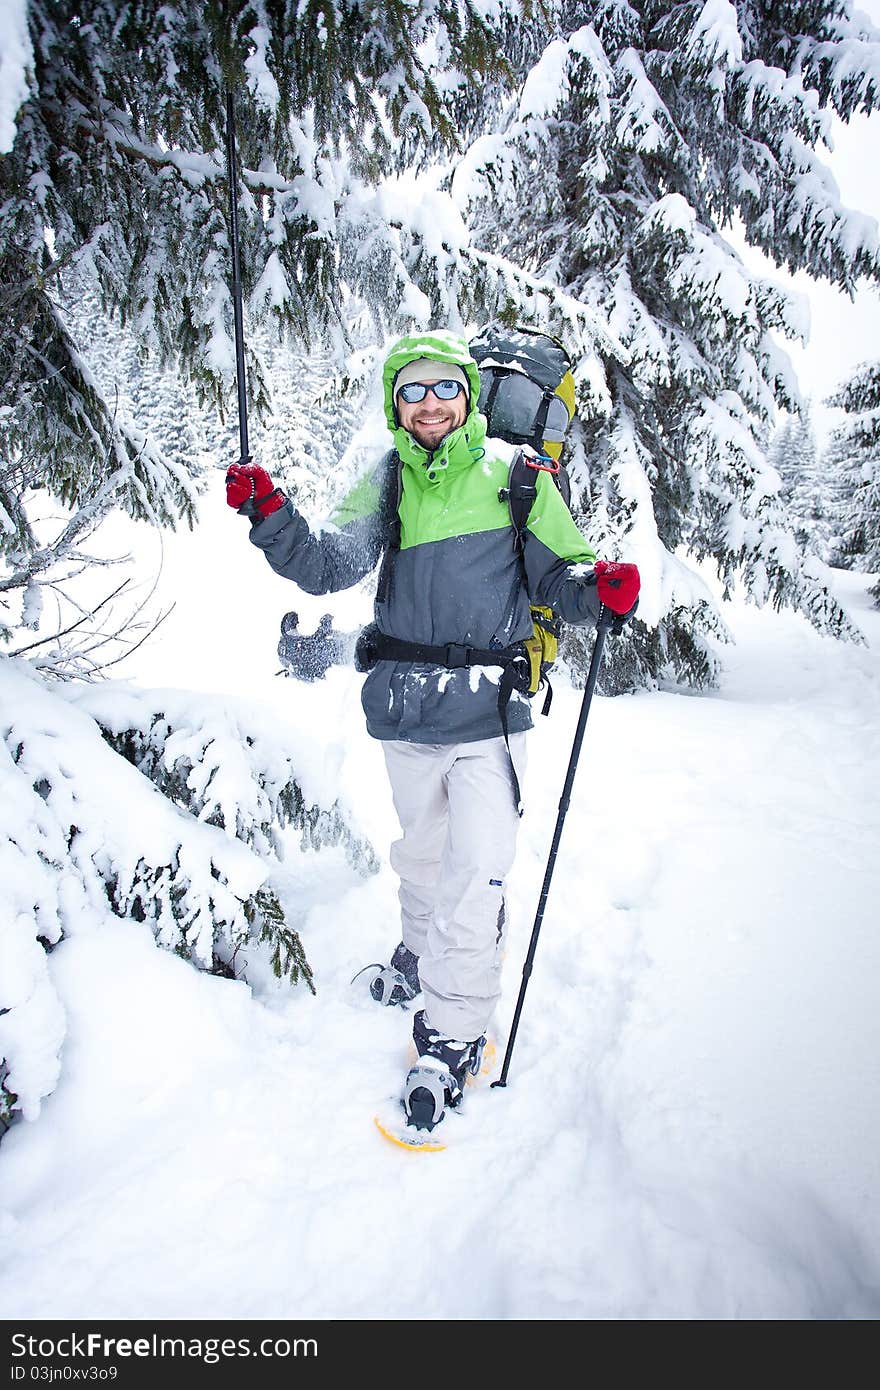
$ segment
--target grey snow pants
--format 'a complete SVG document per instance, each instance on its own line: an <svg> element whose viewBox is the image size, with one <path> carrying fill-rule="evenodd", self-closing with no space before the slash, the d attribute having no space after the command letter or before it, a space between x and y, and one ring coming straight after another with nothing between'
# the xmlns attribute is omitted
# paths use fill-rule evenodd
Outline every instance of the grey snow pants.
<svg viewBox="0 0 880 1390"><path fill-rule="evenodd" d="M403 942L418 958L427 1025L447 1037L470 1042L485 1033L499 998L503 939L506 924L505 883L513 861L519 818L514 805L509 757L502 737L451 745L429 745L383 740L394 804L404 835L391 846L390 863L399 876ZM509 743L521 784L525 773L525 733L512 734Z"/></svg>

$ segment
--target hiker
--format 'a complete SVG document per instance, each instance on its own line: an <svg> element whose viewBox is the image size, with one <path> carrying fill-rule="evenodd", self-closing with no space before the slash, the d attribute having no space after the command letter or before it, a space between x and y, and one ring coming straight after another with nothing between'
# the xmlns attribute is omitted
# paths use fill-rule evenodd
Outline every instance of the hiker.
<svg viewBox="0 0 880 1390"><path fill-rule="evenodd" d="M298 679L309 681L323 678L329 668L340 661L339 644L332 630L332 614L323 614L313 635L301 634L298 630L298 617L296 613L287 613L282 621L282 634L277 650L285 670Z"/></svg>
<svg viewBox="0 0 880 1390"><path fill-rule="evenodd" d="M250 537L276 572L314 595L339 590L360 581L381 559L374 619L360 646L361 668L369 668L361 696L369 733L381 742L403 835L391 847L391 863L399 877L403 939L372 982L373 997L386 1004L407 1004L422 992L424 1005L414 1016L413 1035L419 1059L406 1078L403 1099L409 1124L430 1130L460 1100L467 1074L479 1068L487 1028L500 995L501 960L506 920L505 885L514 855L527 731L532 724L528 687L529 664L520 644L533 633L529 601L549 606L569 624L595 625L603 604L621 617L634 611L640 582L635 565L597 561L547 471L535 468L536 494L519 549L515 543L506 491L514 448L486 436L486 419L479 411L480 373L464 339L444 329L402 338L391 348L383 370L384 409L394 448L345 498L329 526L315 533L260 466L235 464L227 472L227 501L252 521Z"/></svg>

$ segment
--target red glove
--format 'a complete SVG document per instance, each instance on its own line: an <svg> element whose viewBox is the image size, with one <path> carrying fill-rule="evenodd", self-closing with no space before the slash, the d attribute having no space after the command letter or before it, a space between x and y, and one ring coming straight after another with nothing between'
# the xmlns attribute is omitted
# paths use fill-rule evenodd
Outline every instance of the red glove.
<svg viewBox="0 0 880 1390"><path fill-rule="evenodd" d="M230 466L226 475L227 503L241 514L250 517L254 522L264 519L279 509L287 499L275 486L266 470L257 465L236 463Z"/></svg>
<svg viewBox="0 0 880 1390"><path fill-rule="evenodd" d="M594 569L597 579L597 591L600 601L614 613L622 616L630 613L636 604L640 588L640 578L636 564L598 560L594 563Z"/></svg>

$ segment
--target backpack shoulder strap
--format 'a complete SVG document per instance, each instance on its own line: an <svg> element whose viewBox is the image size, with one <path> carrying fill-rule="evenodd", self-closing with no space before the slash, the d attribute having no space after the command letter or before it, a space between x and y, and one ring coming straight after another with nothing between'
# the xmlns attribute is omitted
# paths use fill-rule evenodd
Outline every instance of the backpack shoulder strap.
<svg viewBox="0 0 880 1390"><path fill-rule="evenodd" d="M402 463L395 449L391 450L381 461L377 469L379 490L378 519L381 550L381 560L376 595L377 602L386 602L389 596L395 558L400 549L401 533L399 507L402 491Z"/></svg>
<svg viewBox="0 0 880 1390"><path fill-rule="evenodd" d="M511 522L515 537L515 549L521 552L524 544L524 535L533 503L537 495L537 488L532 474L527 465L523 449L518 449L510 465L507 488L501 490L502 500L508 500Z"/></svg>
<svg viewBox="0 0 880 1390"><path fill-rule="evenodd" d="M565 467L561 466L558 472L554 474L554 481L568 508L571 510L571 480Z"/></svg>
<svg viewBox="0 0 880 1390"><path fill-rule="evenodd" d="M379 467L379 515L383 544L387 548L400 549L400 527L399 508L402 492L402 463L396 450L391 450L381 461Z"/></svg>

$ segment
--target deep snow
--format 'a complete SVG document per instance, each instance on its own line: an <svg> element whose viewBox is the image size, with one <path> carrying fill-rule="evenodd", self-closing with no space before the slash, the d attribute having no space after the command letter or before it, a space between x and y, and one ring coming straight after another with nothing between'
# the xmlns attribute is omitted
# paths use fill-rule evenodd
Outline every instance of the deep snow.
<svg viewBox="0 0 880 1390"><path fill-rule="evenodd" d="M835 573L834 585L873 644L860 648L816 636L800 616L725 604L737 646L724 649L724 686L705 698L667 691L594 702L507 1090L473 1090L449 1151L433 1156L404 1154L380 1139L371 1122L378 1100L399 1088L407 1064L410 1018L351 996L350 977L396 944L396 886L385 857L396 828L380 750L363 732L357 674L337 669L311 687L274 676L278 618L297 606L305 629L330 608L344 630L364 616L361 592L312 601L273 577L218 499L205 505L211 524L169 543L165 575L179 606L154 643L139 652L141 682L246 693L264 705L267 723L312 731L312 763L383 857L380 874L361 878L336 850L302 853L294 841L276 883L300 927L319 993L279 989L254 958L247 983L206 976L154 946L149 930L132 922L86 921L48 959L69 1020L61 1079L37 1122L16 1125L0 1147L0 1304L7 1318L875 1318L880 1310L877 926L880 747L880 615L867 600L868 577ZM496 1037L501 1050L512 1012L581 695L559 679L552 713L531 736L525 820L510 886L513 922Z"/></svg>

